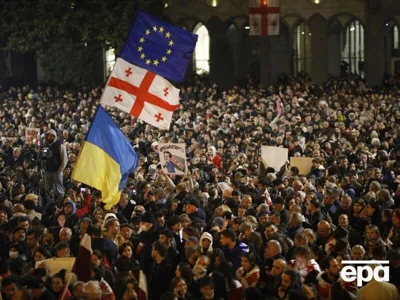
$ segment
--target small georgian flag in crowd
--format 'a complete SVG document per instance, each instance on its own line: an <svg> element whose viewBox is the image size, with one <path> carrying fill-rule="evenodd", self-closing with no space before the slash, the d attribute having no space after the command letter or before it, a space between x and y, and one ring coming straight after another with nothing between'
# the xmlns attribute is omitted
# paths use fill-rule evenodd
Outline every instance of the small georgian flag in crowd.
<svg viewBox="0 0 400 300"><path fill-rule="evenodd" d="M101 104L106 106L115 107L136 117L151 125L164 130L168 130L171 122L173 113L179 106L179 89L175 88L171 83L162 77L152 72L139 67L127 62L123 58L118 58L106 86L101 98Z"/></svg>

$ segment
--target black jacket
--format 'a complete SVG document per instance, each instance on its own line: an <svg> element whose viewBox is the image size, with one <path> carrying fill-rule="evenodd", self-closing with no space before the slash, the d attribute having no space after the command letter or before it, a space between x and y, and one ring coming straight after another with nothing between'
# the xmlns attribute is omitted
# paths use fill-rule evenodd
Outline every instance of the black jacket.
<svg viewBox="0 0 400 300"><path fill-rule="evenodd" d="M172 265L165 259L159 264L155 264L153 268L152 267L152 272L150 278L148 287L149 295L149 299L155 300L159 300L165 292L169 290L171 282L174 277L174 270Z"/></svg>

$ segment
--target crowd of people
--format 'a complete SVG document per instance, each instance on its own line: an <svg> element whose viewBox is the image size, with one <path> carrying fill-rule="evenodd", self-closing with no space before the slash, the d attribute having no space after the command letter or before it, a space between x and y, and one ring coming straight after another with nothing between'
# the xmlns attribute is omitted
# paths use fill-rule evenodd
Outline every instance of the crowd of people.
<svg viewBox="0 0 400 300"><path fill-rule="evenodd" d="M296 78L282 75L276 84L265 89L250 82L224 90L196 78L181 89L181 107L174 114L170 130L161 131L116 109L109 109L110 114L131 142L138 155L139 165L123 190L118 204L106 211L100 191L73 181L71 175L101 95L102 87L73 89L57 87L11 88L1 95L0 126L1 145L0 156L0 282L2 299L144 299L161 300L206 299L247 300L268 299L399 299L400 275L400 108L400 79L387 78L380 89L372 89L357 75L346 78L331 77L324 85L314 85L308 75L301 72ZM91 281L71 281L66 269L53 273L45 259L76 257L84 234L91 235ZM344 260L372 260L379 260L371 268L378 268L380 260L389 260L389 280L381 282L373 278L359 287L356 280L347 283L340 274ZM159 163L158 143L186 143L188 171L185 176L165 174ZM288 161L278 170L263 164L260 154L261 145L288 148L288 157L312 157L314 165L306 175ZM41 128L38 140L31 144L25 142L25 128Z"/></svg>

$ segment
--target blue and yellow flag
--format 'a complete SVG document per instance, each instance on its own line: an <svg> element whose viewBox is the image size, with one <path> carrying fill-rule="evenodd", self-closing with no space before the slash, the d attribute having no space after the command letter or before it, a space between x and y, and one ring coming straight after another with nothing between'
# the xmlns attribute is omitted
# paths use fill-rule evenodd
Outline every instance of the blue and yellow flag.
<svg viewBox="0 0 400 300"><path fill-rule="evenodd" d="M192 56L198 37L197 35L188 31L160 20L138 9L136 17L120 54L120 57L126 61L148 70L170 80L180 82L184 80L185 73Z"/></svg>
<svg viewBox="0 0 400 300"><path fill-rule="evenodd" d="M72 176L74 180L88 185L101 191L103 202L106 203L106 209L110 209L114 205L118 203L122 189L126 186L129 174L133 173L138 164L138 160L137 155L127 138L101 105L99 105L84 143L80 151Z"/></svg>

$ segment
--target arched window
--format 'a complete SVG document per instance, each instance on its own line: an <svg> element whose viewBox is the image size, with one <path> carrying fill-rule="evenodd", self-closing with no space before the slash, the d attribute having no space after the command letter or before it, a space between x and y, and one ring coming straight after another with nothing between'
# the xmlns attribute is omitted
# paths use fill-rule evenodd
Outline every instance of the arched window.
<svg viewBox="0 0 400 300"><path fill-rule="evenodd" d="M393 34L393 50L398 50L399 48L399 30L397 25L394 25L392 30Z"/></svg>
<svg viewBox="0 0 400 300"><path fill-rule="evenodd" d="M303 21L295 28L294 33L294 74L301 72L299 71L310 72L311 70L311 33L308 26Z"/></svg>
<svg viewBox="0 0 400 300"><path fill-rule="evenodd" d="M207 29L204 25L200 23L196 27L194 31L198 36L198 40L195 48L194 57L194 68L197 74L209 73L209 58L210 44L210 40L209 33Z"/></svg>
<svg viewBox="0 0 400 300"><path fill-rule="evenodd" d="M115 53L115 49L113 48L111 48L105 51L105 77L108 77L110 74L114 66L116 58Z"/></svg>
<svg viewBox="0 0 400 300"><path fill-rule="evenodd" d="M357 20L346 27L344 34L345 34L344 41L342 48L342 67L343 71L355 73L355 72L362 76L364 75L364 29L361 23Z"/></svg>

